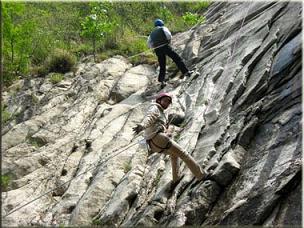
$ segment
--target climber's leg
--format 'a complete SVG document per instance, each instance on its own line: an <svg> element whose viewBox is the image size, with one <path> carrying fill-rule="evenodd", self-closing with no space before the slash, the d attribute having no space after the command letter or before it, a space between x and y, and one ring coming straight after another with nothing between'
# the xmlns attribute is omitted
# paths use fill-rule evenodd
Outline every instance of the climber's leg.
<svg viewBox="0 0 304 228"><path fill-rule="evenodd" d="M182 159L193 174L198 180L202 180L203 179L205 175L200 166L193 158L192 156L191 156L180 147L176 142L172 141L172 145L167 151L168 154L178 157Z"/></svg>

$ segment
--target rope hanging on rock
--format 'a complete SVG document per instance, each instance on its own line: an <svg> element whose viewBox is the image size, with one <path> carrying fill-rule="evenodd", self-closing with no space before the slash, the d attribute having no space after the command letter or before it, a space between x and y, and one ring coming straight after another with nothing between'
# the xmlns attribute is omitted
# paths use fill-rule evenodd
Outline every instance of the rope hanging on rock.
<svg viewBox="0 0 304 228"><path fill-rule="evenodd" d="M125 148L113 154L108 156L104 159L92 167L87 168L87 170L77 175L71 179L56 187L46 192L34 199L24 204L9 212L3 216L1 217L4 218L8 216L8 215L12 214L17 211L28 205L37 200L57 189L61 187L62 187L68 183L69 183L74 179L82 175L83 175L93 169L96 168L112 158L115 157L128 149L136 145L136 144L140 144L143 139L140 140L129 145ZM132 141L140 136L142 136L142 133L141 133L137 135Z"/></svg>

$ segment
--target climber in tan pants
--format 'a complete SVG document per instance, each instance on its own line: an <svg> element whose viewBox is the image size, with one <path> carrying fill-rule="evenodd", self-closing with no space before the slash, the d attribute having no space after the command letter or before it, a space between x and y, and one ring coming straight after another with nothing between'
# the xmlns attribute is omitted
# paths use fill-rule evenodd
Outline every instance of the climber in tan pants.
<svg viewBox="0 0 304 228"><path fill-rule="evenodd" d="M149 109L142 123L133 128L134 132L137 134L143 130L145 130L145 137L148 144L152 152L164 153L170 155L171 159L172 167L173 182L177 182L179 179L179 167L178 158L182 159L193 174L198 180L202 180L205 176L205 175L200 166L197 162L174 141L165 133L168 126L168 119L164 111L172 102L172 97L167 93L160 93L156 99L156 103L153 103Z"/></svg>

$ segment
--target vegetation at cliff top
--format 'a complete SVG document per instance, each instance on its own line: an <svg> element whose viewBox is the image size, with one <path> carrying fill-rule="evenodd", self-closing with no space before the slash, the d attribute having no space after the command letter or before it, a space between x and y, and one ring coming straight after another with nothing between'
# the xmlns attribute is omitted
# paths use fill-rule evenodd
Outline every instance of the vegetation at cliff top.
<svg viewBox="0 0 304 228"><path fill-rule="evenodd" d="M203 13L211 2L207 1L192 2L114 2L104 1L102 2L76 2L72 3L60 2L5 2L1 4L3 27L3 74L4 84L7 86L17 79L29 76L43 76L50 72L64 73L72 70L73 64L82 57L93 54L96 63L117 54L128 56L136 54L147 50L146 40L153 27L153 23L156 18L161 18L173 34L190 28L196 24L204 21ZM147 63L155 61L155 55L147 54L130 59L134 62ZM62 62L58 62L58 53L65 53Z"/></svg>

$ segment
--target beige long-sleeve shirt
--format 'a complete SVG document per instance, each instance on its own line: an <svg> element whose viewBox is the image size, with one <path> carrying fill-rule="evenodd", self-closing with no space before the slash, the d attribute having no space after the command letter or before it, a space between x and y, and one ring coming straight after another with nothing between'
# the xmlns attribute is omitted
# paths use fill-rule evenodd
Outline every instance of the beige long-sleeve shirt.
<svg viewBox="0 0 304 228"><path fill-rule="evenodd" d="M152 103L152 104L149 108L143 121L141 125L145 128L144 134L146 139L148 140L152 138L160 131L164 132L166 128L168 122L168 118L164 111L164 110L160 104L156 103Z"/></svg>

